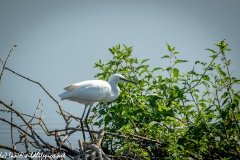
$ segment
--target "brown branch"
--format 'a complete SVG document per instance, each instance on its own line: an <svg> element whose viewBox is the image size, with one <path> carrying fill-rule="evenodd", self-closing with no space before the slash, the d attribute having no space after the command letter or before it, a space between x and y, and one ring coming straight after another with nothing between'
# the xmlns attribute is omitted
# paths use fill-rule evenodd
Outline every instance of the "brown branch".
<svg viewBox="0 0 240 160"><path fill-rule="evenodd" d="M37 112L39 108L39 106L41 102L40 98L36 109L33 116L32 117L29 121L28 123L31 124L31 123L34 117L35 119Z"/></svg>
<svg viewBox="0 0 240 160"><path fill-rule="evenodd" d="M35 138L34 131L31 125L30 129L32 134L32 137L35 142L44 154L45 154L45 151L42 146L39 142L39 140Z"/></svg>
<svg viewBox="0 0 240 160"><path fill-rule="evenodd" d="M144 137L131 134L129 135L131 135L133 140L139 141L140 140L144 141L151 142L159 144L165 144L164 142L160 142L156 140L151 139ZM121 135L117 133L108 132L104 132L104 135L108 135L115 136L121 138L128 139L128 137L124 135ZM59 131L64 131L71 130L78 131L82 131L82 129L80 129L72 127L68 127L64 129L59 129ZM97 133L100 131L90 130L93 133ZM53 131L49 131L49 133L53 133L50 135L54 135L52 134L56 131L55 130ZM83 130L87 132L89 131L87 130Z"/></svg>
<svg viewBox="0 0 240 160"><path fill-rule="evenodd" d="M86 160L86 158L83 147L83 143L80 139L78 142L79 146L80 154L81 155L83 160Z"/></svg>
<svg viewBox="0 0 240 160"><path fill-rule="evenodd" d="M0 148L6 149L12 151L12 152L16 152L19 153L19 151L13 148L6 146L0 144Z"/></svg>
<svg viewBox="0 0 240 160"><path fill-rule="evenodd" d="M128 156L119 156L107 155L109 158L113 158L118 160L119 159L124 159L131 160L135 160L135 158L132 158Z"/></svg>
<svg viewBox="0 0 240 160"><path fill-rule="evenodd" d="M64 112L63 114L62 108L59 102L54 98L53 97L43 86L42 84L29 78L22 75L18 73L7 67L5 67L5 69L23 78L36 84L40 86L45 92L45 94L46 92L48 96L57 104L62 115L66 123L68 124L68 122L66 118Z"/></svg>
<svg viewBox="0 0 240 160"><path fill-rule="evenodd" d="M45 134L49 136L50 135L47 127L44 121L43 122L43 118L35 117L27 114L21 113L23 116L29 117L34 119L38 119L39 121L39 122L35 124L41 125L40 126L43 130L45 133ZM0 112L4 112L11 113L11 110L8 110L0 109ZM26 125L22 125L20 126L24 126Z"/></svg>
<svg viewBox="0 0 240 160"><path fill-rule="evenodd" d="M104 130L102 129L100 129L98 133L98 135L97 140L98 140L96 144L99 148L100 147L102 140L104 136ZM96 152L97 151L92 151L90 156L93 160L94 159Z"/></svg>
<svg viewBox="0 0 240 160"><path fill-rule="evenodd" d="M42 140L42 138L37 134L35 130L33 130L33 132L42 143L50 149L55 147L51 145Z"/></svg>
<svg viewBox="0 0 240 160"><path fill-rule="evenodd" d="M4 105L6 107L12 111L18 115L16 116L19 116L25 124L29 127L30 127L30 126L23 116L22 115L22 114L14 109L13 108L2 101L0 99L0 103Z"/></svg>
<svg viewBox="0 0 240 160"><path fill-rule="evenodd" d="M8 121L8 120L3 119L5 118L0 118L0 120L10 124L11 125L17 128L23 132L27 135L32 138L32 136L27 132L21 128L17 125Z"/></svg>
<svg viewBox="0 0 240 160"><path fill-rule="evenodd" d="M12 49L10 50L8 55L5 61L4 60L4 64L2 60L1 61L3 65L3 67L0 77L0 85L1 83L1 79L4 71L6 67L7 62L10 56L10 55L15 48L16 46L17 48L17 45L13 45Z"/></svg>
<svg viewBox="0 0 240 160"><path fill-rule="evenodd" d="M92 144L88 144L83 148L86 150L90 149L96 152L97 152L98 156L98 158L99 160L103 160L103 155L105 155L105 153L101 150L102 149L97 146L98 145ZM95 157L91 155L91 158L89 159L95 159Z"/></svg>
<svg viewBox="0 0 240 160"><path fill-rule="evenodd" d="M11 125L11 131L10 129L11 133L11 137L12 145L13 149L17 149L16 148L14 141L13 130L13 125ZM11 123L13 123L13 113L11 110ZM10 105L13 109L13 100ZM15 153L14 151L13 154ZM16 159L15 157L14 159Z"/></svg>
<svg viewBox="0 0 240 160"><path fill-rule="evenodd" d="M1 105L2 104L13 112L17 114L17 116L19 116L27 126L27 127L31 129L32 133L32 135L31 135L24 130L18 126L2 118L0 118L0 120L1 120L10 124L22 131L27 135L30 137L37 143L38 143L40 142L36 142L39 140L36 141L36 139L34 135L38 136L37 137L42 143L50 148L49 144L48 144L42 140L40 136L32 129L32 125L31 127L30 125L24 118L21 113L17 111L10 106L9 106L0 100ZM39 147L41 147L40 144L39 145Z"/></svg>

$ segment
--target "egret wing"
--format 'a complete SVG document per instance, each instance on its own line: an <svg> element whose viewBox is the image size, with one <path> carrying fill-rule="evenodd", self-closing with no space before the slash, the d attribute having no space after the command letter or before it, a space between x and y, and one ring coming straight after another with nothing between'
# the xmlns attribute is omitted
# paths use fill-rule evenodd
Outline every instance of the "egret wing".
<svg viewBox="0 0 240 160"><path fill-rule="evenodd" d="M100 80L88 80L90 81L85 81L73 84L70 85L64 88L66 91L61 95L62 99L68 99L73 98L80 101L84 100L89 101L97 101L101 100L109 94L111 93L111 87L107 82Z"/></svg>
<svg viewBox="0 0 240 160"><path fill-rule="evenodd" d="M87 84L81 84L81 82L79 83L71 84L64 88L64 90L65 90L69 92L80 88L85 86Z"/></svg>

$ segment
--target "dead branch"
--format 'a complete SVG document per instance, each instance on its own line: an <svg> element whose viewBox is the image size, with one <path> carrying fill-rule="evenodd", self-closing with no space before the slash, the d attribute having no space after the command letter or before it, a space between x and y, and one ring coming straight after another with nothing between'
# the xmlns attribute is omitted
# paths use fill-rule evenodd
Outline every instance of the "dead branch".
<svg viewBox="0 0 240 160"><path fill-rule="evenodd" d="M1 79L6 66L8 60L10 56L10 55L12 52L17 46L18 45L13 45L13 46L9 52L9 53L5 61L4 60L4 64L2 60L1 61L3 65L3 67L0 77L0 85L1 83Z"/></svg>
<svg viewBox="0 0 240 160"><path fill-rule="evenodd" d="M16 149L16 146L14 142L13 129L13 125L11 125L11 140L13 149ZM11 110L11 123L13 123L13 113ZM13 100L10 105L13 109ZM12 153L15 154L15 152ZM16 159L15 157L14 159Z"/></svg>
<svg viewBox="0 0 240 160"><path fill-rule="evenodd" d="M100 129L98 134L97 141L96 145L99 147L100 147L102 140L104 136L104 130L102 129ZM92 151L90 156L92 160L93 158L94 160L94 157L96 153L96 151Z"/></svg>
<svg viewBox="0 0 240 160"><path fill-rule="evenodd" d="M23 78L36 84L40 86L51 99L57 104L62 115L66 123L66 124L70 124L69 123L66 118L64 112L63 114L62 108L59 102L54 98L53 97L43 86L42 84L29 78L24 76L20 74L5 66L4 69L5 71L5 69Z"/></svg>
<svg viewBox="0 0 240 160"><path fill-rule="evenodd" d="M164 144L166 143L155 140L144 137L131 134L129 134L131 139L137 141L142 141L150 143L154 143L162 145L166 145ZM104 135L109 135L121 138L128 139L129 139L129 137L124 135L121 135L117 133L108 132L104 132ZM73 130L76 131L82 131L82 129L78 128L70 127L68 127L64 129L59 129L59 131ZM100 131L90 130L93 133L97 133ZM52 135L54 134L52 133L56 131L49 131L49 134ZM89 130L85 130L83 131L87 131Z"/></svg>
<svg viewBox="0 0 240 160"><path fill-rule="evenodd" d="M6 149L12 151L12 152L16 152L19 153L19 151L13 148L6 146L0 144L0 148Z"/></svg>
<svg viewBox="0 0 240 160"><path fill-rule="evenodd" d="M78 141L79 146L80 154L83 160L86 160L86 158L83 147L83 144L81 140Z"/></svg>
<svg viewBox="0 0 240 160"><path fill-rule="evenodd" d="M13 123L10 122L10 121L3 119L5 118L0 118L1 121L8 123L13 126L17 128L23 132L30 137L32 137L29 133L24 130L17 125Z"/></svg>

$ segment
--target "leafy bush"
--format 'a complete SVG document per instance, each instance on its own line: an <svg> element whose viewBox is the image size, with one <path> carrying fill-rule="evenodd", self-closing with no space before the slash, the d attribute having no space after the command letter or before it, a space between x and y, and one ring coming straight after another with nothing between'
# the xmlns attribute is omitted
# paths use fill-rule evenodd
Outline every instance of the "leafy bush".
<svg viewBox="0 0 240 160"><path fill-rule="evenodd" d="M229 67L232 61L227 59L226 54L230 50L224 40L218 44L214 44L219 48L218 52L208 48L211 61L208 63L196 60L194 67L201 67L202 71L198 73L194 69L184 73L176 67L188 61L176 59L177 53L174 48L167 44L169 55L164 55L162 58L170 61L170 66L166 68L160 67L151 69L147 62L149 59L140 60L131 56L132 51L132 47L122 46L118 45L111 48L109 50L113 57L109 62L104 63L100 60L95 63L95 67L103 71L95 76L98 78L107 80L113 73L120 73L130 79L138 82L138 85L130 84L119 84L121 91L119 98L113 102L105 103L101 103L92 110L99 113L93 117L92 122L95 126L104 127L105 131L124 134L128 137L128 140L109 136L105 137L102 144L102 147L105 153L120 156L127 156L136 159L187 159L191 157L194 159L228 159L226 158L235 159L240 158L240 130L239 121L240 115L239 106L240 96L239 91L234 91L234 85L239 84L239 80L232 76ZM162 143L138 141L133 141L133 135L139 136L155 140ZM167 72L169 76L165 77L161 76L161 72Z"/></svg>

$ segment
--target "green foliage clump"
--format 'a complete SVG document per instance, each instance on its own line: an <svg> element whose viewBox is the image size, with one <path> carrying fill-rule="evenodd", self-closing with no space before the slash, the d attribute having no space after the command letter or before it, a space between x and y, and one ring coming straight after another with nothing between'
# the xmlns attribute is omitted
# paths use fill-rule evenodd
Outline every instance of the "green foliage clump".
<svg viewBox="0 0 240 160"><path fill-rule="evenodd" d="M240 110L239 106L240 96L239 91L234 91L234 86L240 82L239 80L232 76L229 67L232 61L227 59L226 54L230 50L224 40L217 45L219 52L212 49L207 49L210 53L210 62L208 63L197 60L195 62L194 69L184 73L176 67L188 61L176 59L177 53L174 48L167 44L169 55L165 55L161 58L169 60L170 64L168 68L158 67L151 69L147 62L149 59L140 60L131 56L133 47L122 46L118 45L111 48L109 50L113 57L109 62L103 63L100 59L94 66L102 71L96 75L97 78L107 80L112 74L119 73L132 80L138 82L138 85L130 84L119 84L121 91L120 96L114 102L104 103L100 103L93 111L97 112L92 123L96 126L103 127L105 131L124 134L129 138L125 139L111 136L104 137L102 147L105 153L118 156L127 156L136 159L187 159L190 157L194 159L236 159L240 158ZM162 144L157 143L133 140L135 135L159 141ZM195 71L196 68L201 68L200 72ZM168 76L164 77L164 71Z"/></svg>

